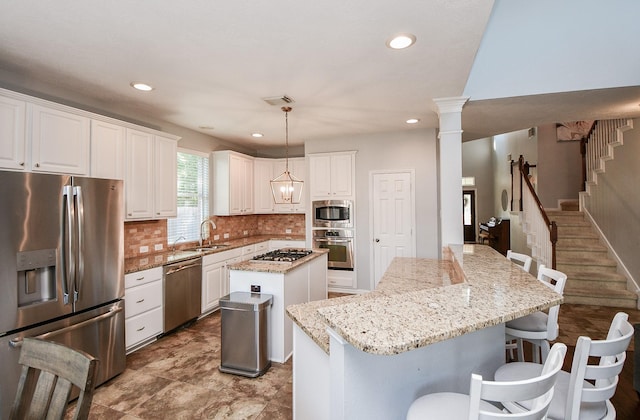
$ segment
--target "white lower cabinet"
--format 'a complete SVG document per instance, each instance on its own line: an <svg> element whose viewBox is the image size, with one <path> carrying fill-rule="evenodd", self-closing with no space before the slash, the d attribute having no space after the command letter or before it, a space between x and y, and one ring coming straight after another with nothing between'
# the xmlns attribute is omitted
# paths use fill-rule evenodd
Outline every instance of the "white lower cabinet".
<svg viewBox="0 0 640 420"><path fill-rule="evenodd" d="M163 297L162 266L150 269L132 273L125 274L125 341L127 354L154 340L156 336L163 332Z"/></svg>
<svg viewBox="0 0 640 420"><path fill-rule="evenodd" d="M219 299L228 293L228 276L227 265L240 261L242 249L238 248L231 250L207 255L203 256L202 265L202 293L201 312L204 314L213 311L219 307Z"/></svg>
<svg viewBox="0 0 640 420"><path fill-rule="evenodd" d="M305 248L305 240L269 240L269 250L275 250L285 248L298 248L302 249Z"/></svg>

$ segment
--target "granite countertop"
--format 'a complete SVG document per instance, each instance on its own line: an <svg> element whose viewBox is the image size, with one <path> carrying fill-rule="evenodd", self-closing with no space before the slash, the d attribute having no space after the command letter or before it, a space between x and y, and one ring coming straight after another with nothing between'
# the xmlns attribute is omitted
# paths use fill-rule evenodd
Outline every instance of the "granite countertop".
<svg viewBox="0 0 640 420"><path fill-rule="evenodd" d="M285 274L314 259L328 253L329 249L313 249L312 253L306 256L292 262L281 262L259 261L248 260L229 265L227 269L231 270L244 271Z"/></svg>
<svg viewBox="0 0 640 420"><path fill-rule="evenodd" d="M394 258L374 292L289 306L287 312L294 322L325 351L329 354L329 337L326 330L329 326L354 347L369 353L383 355L397 354L502 323L561 303L563 298L488 246L482 245L453 245L448 248L443 260L412 258Z"/></svg>
<svg viewBox="0 0 640 420"><path fill-rule="evenodd" d="M173 251L144 255L125 259L125 264L124 269L126 274L133 272L144 270L180 261L198 257L205 255L222 252L254 244L271 240L305 240L304 236L255 235L242 238L211 243L211 246L225 245L217 249L198 252L180 249Z"/></svg>

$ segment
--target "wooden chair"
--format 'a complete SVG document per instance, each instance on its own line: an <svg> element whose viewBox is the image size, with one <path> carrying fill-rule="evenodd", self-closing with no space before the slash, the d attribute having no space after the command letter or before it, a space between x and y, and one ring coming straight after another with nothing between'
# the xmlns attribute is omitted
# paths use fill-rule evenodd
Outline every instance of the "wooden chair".
<svg viewBox="0 0 640 420"><path fill-rule="evenodd" d="M507 253L506 258L520 266L525 272L530 272L530 268L532 263L532 257L525 254L513 252L512 250L508 250Z"/></svg>
<svg viewBox="0 0 640 420"><path fill-rule="evenodd" d="M24 338L18 362L23 366L16 397L10 415L10 419L60 419L64 417L71 391L74 385L80 389L78 400L73 419L87 419L93 395L97 370L98 360L87 354L53 342L38 339Z"/></svg>
<svg viewBox="0 0 640 420"><path fill-rule="evenodd" d="M556 305L549 309L548 314L544 312L538 312L507 322L505 326L506 340L508 342L516 339L517 345L518 361L524 361L523 341L532 342L534 350L533 355L536 362L544 361L549 350L550 346L549 342L557 339L559 330L558 320L560 305ZM567 278L565 274L559 271L548 268L543 265L539 266L537 279L547 286L551 288L557 293L562 295Z"/></svg>
<svg viewBox="0 0 640 420"><path fill-rule="evenodd" d="M610 401L615 392L618 382L618 376L622 370L626 356L626 352L634 332L634 328L628 321L627 313L619 312L613 319L606 340L592 340L588 337L580 336L576 345L570 373L561 370L559 374L554 394L548 414L549 419L577 420L582 419L616 419L616 411ZM543 365L527 362L516 362L504 365L496 371L495 378L499 381L519 381L539 375ZM516 403L511 406L528 406L527 402ZM589 364L589 357L593 358Z"/></svg>
<svg viewBox="0 0 640 420"><path fill-rule="evenodd" d="M408 411L406 420L440 419L455 420L498 419L513 418L531 420L544 419L553 395L553 390L557 375L562 367L567 348L564 344L557 343L552 348L545 364L538 376L520 381L500 382L483 380L481 375L472 374L470 389L470 395L447 392L431 394L420 397L412 403ZM503 410L490 402L499 403L505 406L506 402L532 400L532 405L529 409L518 407L512 412Z"/></svg>

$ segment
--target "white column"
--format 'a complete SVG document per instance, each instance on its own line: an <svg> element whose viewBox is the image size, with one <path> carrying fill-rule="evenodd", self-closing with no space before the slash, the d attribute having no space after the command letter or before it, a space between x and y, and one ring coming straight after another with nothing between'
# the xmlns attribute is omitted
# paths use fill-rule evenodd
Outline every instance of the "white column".
<svg viewBox="0 0 640 420"><path fill-rule="evenodd" d="M463 107L469 97L434 98L439 118L438 152L439 200L439 236L440 254L443 247L452 244L464 244L462 193L462 150L461 146L462 140L462 131L461 115Z"/></svg>

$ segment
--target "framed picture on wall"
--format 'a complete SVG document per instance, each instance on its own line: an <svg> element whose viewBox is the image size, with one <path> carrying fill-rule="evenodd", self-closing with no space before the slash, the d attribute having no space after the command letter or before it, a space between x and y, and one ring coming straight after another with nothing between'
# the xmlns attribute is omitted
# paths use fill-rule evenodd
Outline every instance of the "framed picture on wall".
<svg viewBox="0 0 640 420"><path fill-rule="evenodd" d="M594 120L585 120L581 121L565 122L556 123L557 141L580 141L588 136L595 122Z"/></svg>

